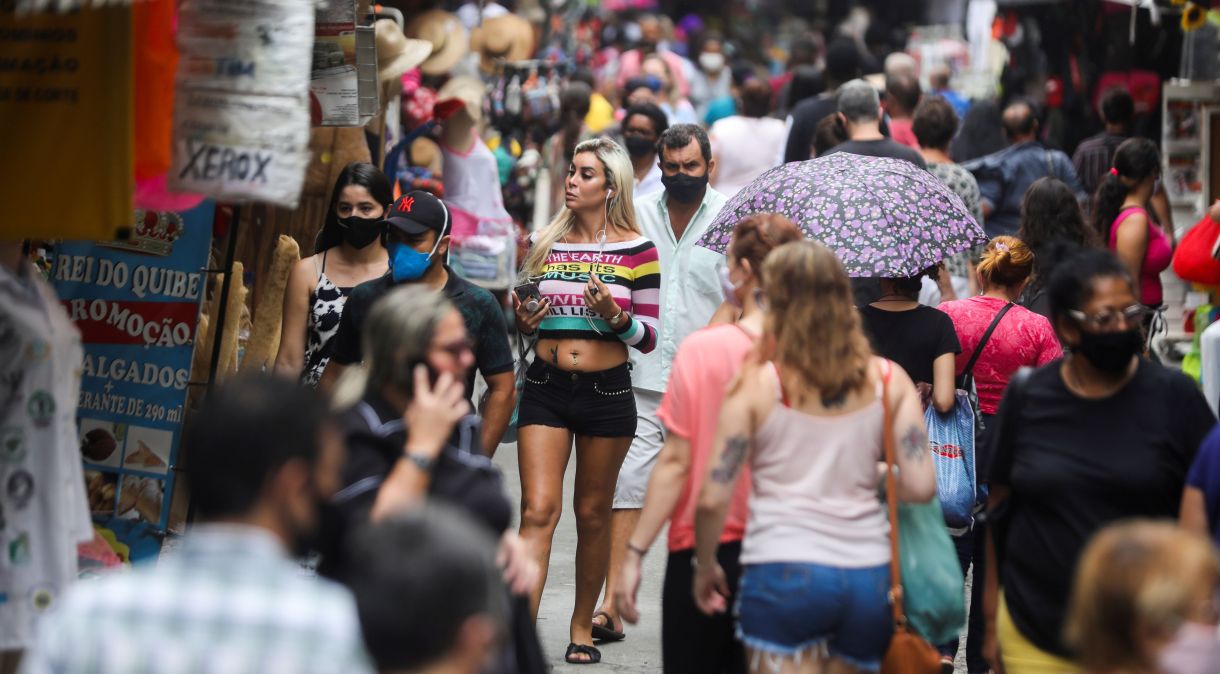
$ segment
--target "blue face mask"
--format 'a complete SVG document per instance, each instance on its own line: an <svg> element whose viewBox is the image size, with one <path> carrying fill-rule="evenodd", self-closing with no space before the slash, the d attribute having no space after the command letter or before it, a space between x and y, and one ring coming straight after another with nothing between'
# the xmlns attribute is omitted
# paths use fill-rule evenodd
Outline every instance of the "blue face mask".
<svg viewBox="0 0 1220 674"><path fill-rule="evenodd" d="M388 242L387 248L389 255L391 273L394 281L398 283L415 281L421 278L429 268L443 236L438 233L438 238L431 252L425 254L417 251L405 244L395 241Z"/></svg>

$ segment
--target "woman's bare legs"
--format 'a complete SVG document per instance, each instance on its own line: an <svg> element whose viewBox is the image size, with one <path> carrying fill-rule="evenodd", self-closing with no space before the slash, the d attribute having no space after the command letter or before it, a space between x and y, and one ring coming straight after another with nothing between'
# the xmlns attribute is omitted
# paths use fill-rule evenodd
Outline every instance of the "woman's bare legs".
<svg viewBox="0 0 1220 674"><path fill-rule="evenodd" d="M573 643L589 645L593 644L591 619L608 569L609 559L611 507L619 470L632 441L632 437L610 438L578 436L576 440L576 477L574 493L574 509L577 521L576 583L575 602L570 627L570 636Z"/></svg>
<svg viewBox="0 0 1220 674"><path fill-rule="evenodd" d="M526 542L539 566L541 576L530 599L531 616L536 620L547 576L553 535L562 511L563 479L571 453L572 435L567 429L536 425L519 428L518 459L522 494L520 536Z"/></svg>

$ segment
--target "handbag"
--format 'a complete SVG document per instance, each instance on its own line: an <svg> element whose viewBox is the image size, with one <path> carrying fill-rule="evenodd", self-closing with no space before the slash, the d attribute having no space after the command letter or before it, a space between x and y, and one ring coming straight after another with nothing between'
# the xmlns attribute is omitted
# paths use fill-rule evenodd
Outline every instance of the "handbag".
<svg viewBox="0 0 1220 674"><path fill-rule="evenodd" d="M930 643L946 643L957 639L964 628L966 617L960 567L954 548L944 527L939 506L935 502L899 504L898 500L892 411L888 399L890 368L887 360L883 380L883 443L886 466L886 499L890 531L891 560L890 565L892 610L894 625L894 634L882 664L882 674L928 674L939 671L939 653Z"/></svg>
<svg viewBox="0 0 1220 674"><path fill-rule="evenodd" d="M977 491L975 468L975 425L976 413L970 402L967 392L959 389L956 393L956 403L950 411L941 414L931 405L925 411L925 419L937 483L937 492L945 525L955 529L968 529L972 523Z"/></svg>
<svg viewBox="0 0 1220 674"><path fill-rule="evenodd" d="M1220 239L1220 222L1211 219L1210 215L1205 215L1180 241L1173 255L1172 266L1175 273L1184 280L1205 285L1220 285L1220 262L1217 258L1216 246Z"/></svg>
<svg viewBox="0 0 1220 674"><path fill-rule="evenodd" d="M978 499L976 460L977 445L981 440L984 427L978 403L977 389L973 377L973 370L982 352L1001 320L1015 304L1009 301L993 318L957 381L956 400L954 407L949 412L941 413L931 406L925 409L925 419L937 480L937 490L945 524L956 530L968 529L973 524L973 516Z"/></svg>
<svg viewBox="0 0 1220 674"><path fill-rule="evenodd" d="M1012 302L1008 302L995 316L984 333L962 373L957 379L957 388L967 393L969 400L969 404L974 414L975 436L976 444L982 438L985 424L979 411L977 391L973 374L973 370L982 352L1002 318L1016 305Z"/></svg>

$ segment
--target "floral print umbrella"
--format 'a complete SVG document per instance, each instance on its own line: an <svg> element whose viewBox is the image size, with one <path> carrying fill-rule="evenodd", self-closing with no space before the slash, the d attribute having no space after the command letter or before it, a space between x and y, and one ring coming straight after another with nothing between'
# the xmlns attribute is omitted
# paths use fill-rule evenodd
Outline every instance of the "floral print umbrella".
<svg viewBox="0 0 1220 674"><path fill-rule="evenodd" d="M788 163L767 171L729 200L698 244L723 254L737 221L751 214L778 213L791 219L808 237L829 246L836 254L851 277L908 277L987 240L983 230L958 196L929 172L903 160L837 153L812 160Z"/></svg>

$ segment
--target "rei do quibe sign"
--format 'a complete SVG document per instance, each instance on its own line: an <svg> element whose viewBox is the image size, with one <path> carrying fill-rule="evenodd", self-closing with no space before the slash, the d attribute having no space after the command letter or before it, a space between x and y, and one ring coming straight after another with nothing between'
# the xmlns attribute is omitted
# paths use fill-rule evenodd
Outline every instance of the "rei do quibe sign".
<svg viewBox="0 0 1220 674"><path fill-rule="evenodd" d="M211 201L183 213L136 211L132 239L117 243L65 242L57 246L51 280L67 311L81 333L84 356L78 415L81 448L91 513L127 547L133 560L158 554L161 533L181 523L171 522L170 511L200 303L205 287L214 209Z"/></svg>

